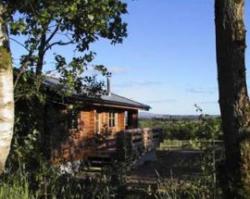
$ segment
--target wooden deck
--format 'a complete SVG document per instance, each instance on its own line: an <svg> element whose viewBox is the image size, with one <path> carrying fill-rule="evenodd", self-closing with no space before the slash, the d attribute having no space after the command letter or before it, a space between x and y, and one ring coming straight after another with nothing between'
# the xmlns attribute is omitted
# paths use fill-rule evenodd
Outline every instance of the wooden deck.
<svg viewBox="0 0 250 199"><path fill-rule="evenodd" d="M139 159L142 156L147 152L152 150L159 146L162 132L161 129L156 128L154 129L145 128L143 129L138 128L136 129L131 129L120 132L114 135L108 136L102 139L103 140L99 144L92 148L91 154L88 155L87 159L90 163L92 162L96 165L97 161L101 166L103 162L111 162L115 160L124 160L129 157L130 158L132 157L133 160Z"/></svg>
<svg viewBox="0 0 250 199"><path fill-rule="evenodd" d="M71 166L74 165L81 165L81 162L85 162L88 166L87 167L87 172L92 170L96 171L100 171L103 167L107 166L111 166L114 162L119 161L125 161L129 159L132 165L135 165L142 160L145 155L159 146L161 139L162 130L157 128L153 129L146 128L144 129L136 128L138 129L131 129L120 132L113 135L106 136L98 135L94 138L87 141L80 151L79 159L72 161L66 161L62 164L60 164L62 172L67 171L65 172L71 171L73 167L77 168L79 166ZM83 154L82 158L80 156Z"/></svg>

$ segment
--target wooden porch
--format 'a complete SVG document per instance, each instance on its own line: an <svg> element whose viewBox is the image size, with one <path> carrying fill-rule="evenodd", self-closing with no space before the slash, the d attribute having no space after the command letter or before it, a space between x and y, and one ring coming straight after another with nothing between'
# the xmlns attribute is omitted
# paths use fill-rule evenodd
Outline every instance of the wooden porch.
<svg viewBox="0 0 250 199"><path fill-rule="evenodd" d="M91 166L102 166L110 164L115 161L125 161L129 159L132 161L139 159L146 153L155 149L159 146L161 140L161 136L162 130L158 128L152 128L154 129L146 128L138 128L134 129L129 129L113 134L105 136L101 135L97 135L90 139L81 140L81 143L73 143L81 147L71 153L72 146L67 145L62 145L62 157L65 158L61 161L51 160L56 164L64 164L65 162L78 160L85 161L91 164ZM73 134L79 134L76 132L71 134L75 135L71 138L74 139L78 142L77 135ZM74 154L74 156L71 155Z"/></svg>
<svg viewBox="0 0 250 199"><path fill-rule="evenodd" d="M154 129L146 128L137 128L135 129L128 129L118 133L105 137L99 144L93 145L91 150L89 151L90 153L86 156L85 160L93 166L103 166L111 163L115 161L124 161L129 158L131 161L135 161L139 159L146 153L155 149L159 146L161 139L162 129L158 128L152 128Z"/></svg>

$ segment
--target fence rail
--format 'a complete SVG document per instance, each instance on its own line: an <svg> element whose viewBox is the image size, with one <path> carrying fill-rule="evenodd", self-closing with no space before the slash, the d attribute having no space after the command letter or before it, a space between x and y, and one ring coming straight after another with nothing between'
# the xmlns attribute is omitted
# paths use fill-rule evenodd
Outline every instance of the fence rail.
<svg viewBox="0 0 250 199"><path fill-rule="evenodd" d="M161 134L162 134L162 130L158 128L152 128L154 129L149 128L145 128L141 129L139 128L137 129L132 129L126 130L125 129L124 134L127 139L132 151L140 155L141 154L145 152L150 151L154 149L159 146L160 142Z"/></svg>

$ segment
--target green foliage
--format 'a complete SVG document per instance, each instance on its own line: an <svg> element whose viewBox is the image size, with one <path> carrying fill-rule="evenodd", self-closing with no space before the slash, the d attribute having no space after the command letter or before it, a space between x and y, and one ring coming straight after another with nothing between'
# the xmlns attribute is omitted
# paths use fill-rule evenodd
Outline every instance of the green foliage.
<svg viewBox="0 0 250 199"><path fill-rule="evenodd" d="M169 180L161 185L153 194L153 198L158 199L168 198L171 199L181 199L185 198L190 199L208 199L212 198L212 195L208 187L198 180L185 180L187 181L182 180L170 179Z"/></svg>
<svg viewBox="0 0 250 199"><path fill-rule="evenodd" d="M140 120L140 126L144 128L144 127L155 128L153 127L162 128L163 130L163 138L166 139L191 140L189 139L213 139L211 138L218 139L222 139L221 122L220 118L211 118L207 116L206 116L196 120L180 120L158 119L148 119Z"/></svg>
<svg viewBox="0 0 250 199"><path fill-rule="evenodd" d="M14 95L16 105L19 101L22 101L22 103L26 103L28 107L32 107L34 108L37 106L30 106L27 104L45 103L46 96L44 90L44 88L40 89L41 82L44 77L39 77L41 78L37 79L34 72L32 71L28 71L24 72L20 77L19 75L21 70L14 68L14 77L15 81L18 77L19 78L18 83L15 88ZM23 109L23 114L29 115L28 108L27 110ZM19 113L18 107L22 108L22 105L18 106L19 105L16 106L17 110L16 112ZM35 108L33 112L30 108L29 111L31 111L36 114L36 110ZM22 116L20 114L19 120ZM14 119L18 120L18 117Z"/></svg>
<svg viewBox="0 0 250 199"><path fill-rule="evenodd" d="M66 85L68 94L72 94L72 90L80 91L83 81L88 85L90 80L95 81L97 79L88 77L84 78L80 76L90 67L90 63L94 58L95 53L90 50L91 44L101 38L110 40L112 44L121 43L123 38L127 36L127 24L122 21L122 15L127 14L127 5L121 0L92 0L88 1L84 0L32 0L23 1L12 0L3 2L8 6L8 21L10 29L10 34L17 37L21 35L25 42L21 44L28 52L20 57L20 61L21 75L26 71L31 69L36 71L37 76L42 74L45 57L47 52L55 46L65 46L70 45L74 48L75 55L69 62L57 52L55 55L55 69L61 75L62 83ZM104 75L110 75L106 67L100 65L92 67ZM94 92L102 87L104 83L95 83Z"/></svg>
<svg viewBox="0 0 250 199"><path fill-rule="evenodd" d="M88 54L87 54L83 57L81 57L73 58L71 62L70 63L66 63L66 59L62 56L58 55L55 57L56 61L56 69L60 75L61 76L60 81L61 85L61 89L56 91L58 92L59 91L61 95L69 96L75 93L75 92L80 93L83 95L92 96L96 96L96 97L103 93L102 89L104 85L105 84L101 81L97 81L96 76L86 76L82 77L81 75L84 71L86 69L87 71L87 65L86 60L91 61L93 58L93 54L92 52ZM103 76L107 76L110 74L107 70L107 68L101 65L97 65L99 66L95 66L96 71L100 71Z"/></svg>
<svg viewBox="0 0 250 199"><path fill-rule="evenodd" d="M35 0L29 1L21 6L19 1L13 0L8 1L9 7L14 11L18 11L21 15L16 19L12 17L11 26L11 34L26 34L32 37L26 41L32 43L45 32L59 31L62 33L67 33L67 31L72 34L70 42L77 43L77 50L82 51L89 48L89 44L101 37L110 39L112 43L121 42L123 37L126 36L126 24L121 22L121 15L127 13L126 4L119 0L104 0L100 1L94 0L89 1L81 0L73 0L75 1L67 0L53 1L45 0L41 1ZM58 45L64 45L62 40L57 41L62 43ZM47 48L52 46L47 44ZM30 47L28 43L26 47Z"/></svg>

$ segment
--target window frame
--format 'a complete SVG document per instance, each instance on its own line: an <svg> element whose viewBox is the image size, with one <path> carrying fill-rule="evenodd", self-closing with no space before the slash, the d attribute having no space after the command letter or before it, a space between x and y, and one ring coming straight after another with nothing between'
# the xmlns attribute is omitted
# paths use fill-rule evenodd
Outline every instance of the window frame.
<svg viewBox="0 0 250 199"><path fill-rule="evenodd" d="M108 125L111 129L112 128L116 126L116 113L114 112L109 112L108 115Z"/></svg>
<svg viewBox="0 0 250 199"><path fill-rule="evenodd" d="M100 118L101 120L100 116L101 116L99 112L97 110L95 113L95 123L96 133L100 133L101 131L101 125Z"/></svg>
<svg viewBox="0 0 250 199"><path fill-rule="evenodd" d="M68 128L71 129L79 129L79 111L77 109L73 109L69 111L68 120Z"/></svg>

